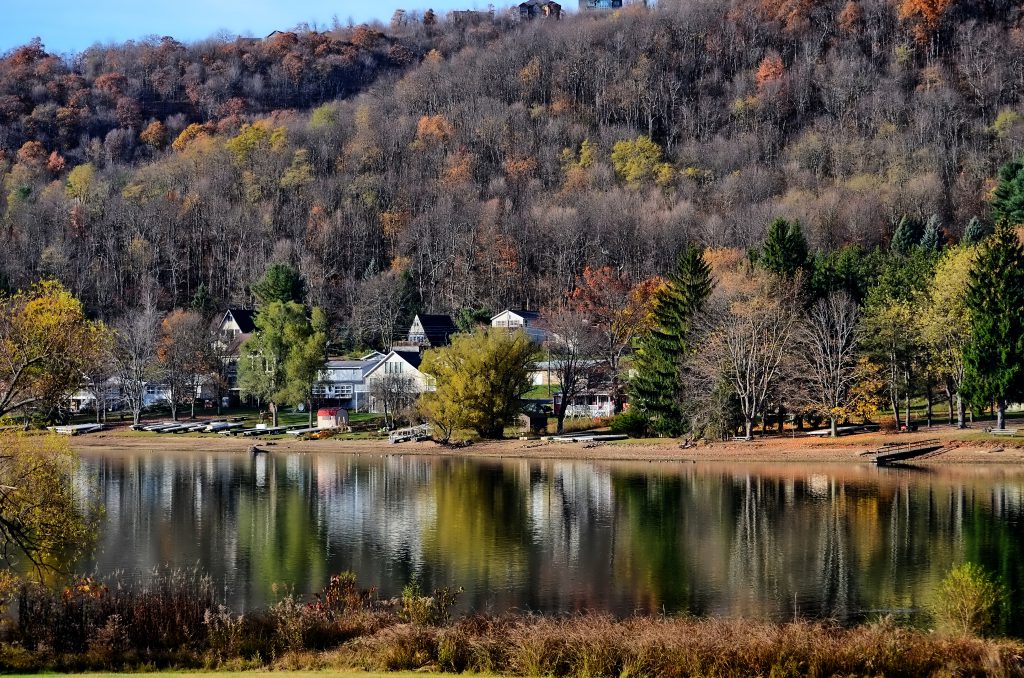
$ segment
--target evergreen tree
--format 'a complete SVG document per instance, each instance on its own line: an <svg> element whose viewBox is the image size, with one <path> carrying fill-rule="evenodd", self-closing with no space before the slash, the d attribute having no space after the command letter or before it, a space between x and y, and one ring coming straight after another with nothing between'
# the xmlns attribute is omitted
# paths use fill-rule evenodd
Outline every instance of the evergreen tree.
<svg viewBox="0 0 1024 678"><path fill-rule="evenodd" d="M999 171L998 183L993 193L992 204L992 213L995 223L1005 221L1008 225L1015 226L1024 224L1024 162L1019 160L1007 163Z"/></svg>
<svg viewBox="0 0 1024 678"><path fill-rule="evenodd" d="M1004 221L997 225L995 233L985 241L971 270L966 300L972 329L971 338L964 352L964 392L974 405L983 405L995 402L998 409L997 428L1004 428L1007 402L1021 400L1024 396L1024 248L1014 230Z"/></svg>
<svg viewBox="0 0 1024 678"><path fill-rule="evenodd" d="M920 244L924 233L924 226L920 220L905 215L898 224L893 234L890 246L892 252L903 255L908 254L914 246Z"/></svg>
<svg viewBox="0 0 1024 678"><path fill-rule="evenodd" d="M198 313L204 318L208 318L212 317L214 310L214 301L207 288L203 282L196 290L190 302L190 309Z"/></svg>
<svg viewBox="0 0 1024 678"><path fill-rule="evenodd" d="M777 218L770 223L762 249L758 257L758 264L766 270L787 278L791 278L800 270L806 267L808 260L808 247L800 225L799 221L790 222L781 218Z"/></svg>
<svg viewBox="0 0 1024 678"><path fill-rule="evenodd" d="M811 263L812 268L809 283L812 299L823 298L834 292L845 291L859 304L864 301L870 288L874 286L883 269L887 256L879 250L865 251L860 245L848 245L837 251L825 253L821 252L814 256Z"/></svg>
<svg viewBox="0 0 1024 678"><path fill-rule="evenodd" d="M264 275L252 288L253 293L257 298L261 306L276 302L287 303L292 302L302 304L305 293L305 284L299 272L287 264L280 263L270 265Z"/></svg>
<svg viewBox="0 0 1024 678"><path fill-rule="evenodd" d="M937 251L943 246L943 236L941 220L938 215L933 214L928 220L923 232L920 242L920 246L928 250Z"/></svg>
<svg viewBox="0 0 1024 678"><path fill-rule="evenodd" d="M979 244L993 232L990 225L981 221L977 216L973 216L969 221L964 231L963 240L965 244L971 245L975 245Z"/></svg>
<svg viewBox="0 0 1024 678"><path fill-rule="evenodd" d="M710 269L704 259L702 251L693 246L689 246L677 256L676 270L665 287L658 292L654 305L654 328L640 339L635 365L637 373L630 385L635 405L651 417L653 428L663 435L677 435L682 432L683 420L679 402L681 387L681 361L690 349L690 335L694 316L703 306L713 287Z"/></svg>

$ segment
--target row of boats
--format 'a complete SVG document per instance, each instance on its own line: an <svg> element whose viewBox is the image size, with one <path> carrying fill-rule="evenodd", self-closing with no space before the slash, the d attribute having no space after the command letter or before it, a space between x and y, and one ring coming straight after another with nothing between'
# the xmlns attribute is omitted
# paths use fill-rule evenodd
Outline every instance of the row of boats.
<svg viewBox="0 0 1024 678"><path fill-rule="evenodd" d="M215 433L227 436L241 436L246 437L282 434L286 433L297 436L318 432L319 428L302 425L280 426L276 427L263 425L248 428L244 423L236 421L214 421L212 422L162 422L132 426L133 430L144 431L165 434L196 433L200 432L209 433Z"/></svg>

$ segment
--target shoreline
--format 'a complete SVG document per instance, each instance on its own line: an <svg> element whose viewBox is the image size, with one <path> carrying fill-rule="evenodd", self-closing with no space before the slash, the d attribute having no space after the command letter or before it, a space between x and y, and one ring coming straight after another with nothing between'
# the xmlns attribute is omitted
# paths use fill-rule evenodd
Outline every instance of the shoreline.
<svg viewBox="0 0 1024 678"><path fill-rule="evenodd" d="M684 448L676 439L656 440L650 439L592 443L572 443L512 439L478 442L462 448L451 448L429 441L392 444L382 440L300 440L284 439L266 440L209 435L140 434L117 429L72 437L70 443L74 451L103 453L136 452L189 453L198 451L246 452L254 445L272 452L365 455L454 457L458 458L697 463L720 462L870 464L870 459L860 455L888 443L939 439L946 447L936 456L905 462L914 466L936 466L964 464L993 464L1024 465L1024 440L977 438L984 435L979 429L958 430L951 427L935 427L929 430L906 434L864 434L834 439L780 436L743 441L704 443Z"/></svg>

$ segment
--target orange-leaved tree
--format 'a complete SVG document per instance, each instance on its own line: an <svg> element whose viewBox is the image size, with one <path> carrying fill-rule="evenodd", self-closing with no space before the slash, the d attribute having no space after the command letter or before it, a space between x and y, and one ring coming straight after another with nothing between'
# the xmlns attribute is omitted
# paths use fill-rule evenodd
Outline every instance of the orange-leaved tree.
<svg viewBox="0 0 1024 678"><path fill-rule="evenodd" d="M619 376L621 358L632 344L634 337L648 329L652 322L653 303L657 290L665 285L664 278L654 277L635 283L620 271L607 266L599 268L586 267L583 272L582 281L571 294L570 301L576 311L584 317L598 335L597 350L609 369L616 412L622 411L622 389Z"/></svg>

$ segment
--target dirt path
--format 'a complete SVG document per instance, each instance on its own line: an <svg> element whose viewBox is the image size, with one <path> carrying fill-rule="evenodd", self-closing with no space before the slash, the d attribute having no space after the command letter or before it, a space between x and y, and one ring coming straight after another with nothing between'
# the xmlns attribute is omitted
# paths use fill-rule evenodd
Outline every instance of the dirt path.
<svg viewBox="0 0 1024 678"><path fill-rule="evenodd" d="M461 449L451 449L429 442L390 445L385 441L350 440L260 440L212 435L161 435L115 430L75 437L71 443L78 451L129 452L151 451L188 453L198 451L246 452L254 445L278 452L305 452L355 454L386 454L512 458L654 461L731 461L862 463L866 461L860 454L886 443L938 438L947 448L939 455L915 462L920 464L993 463L1024 464L1024 438L1017 441L991 437L976 429L964 432L948 427L937 427L927 431L898 435L870 434L845 437L835 440L806 437L781 437L697 445L684 449L677 440L620 441L607 443L568 443L510 440L477 443Z"/></svg>

